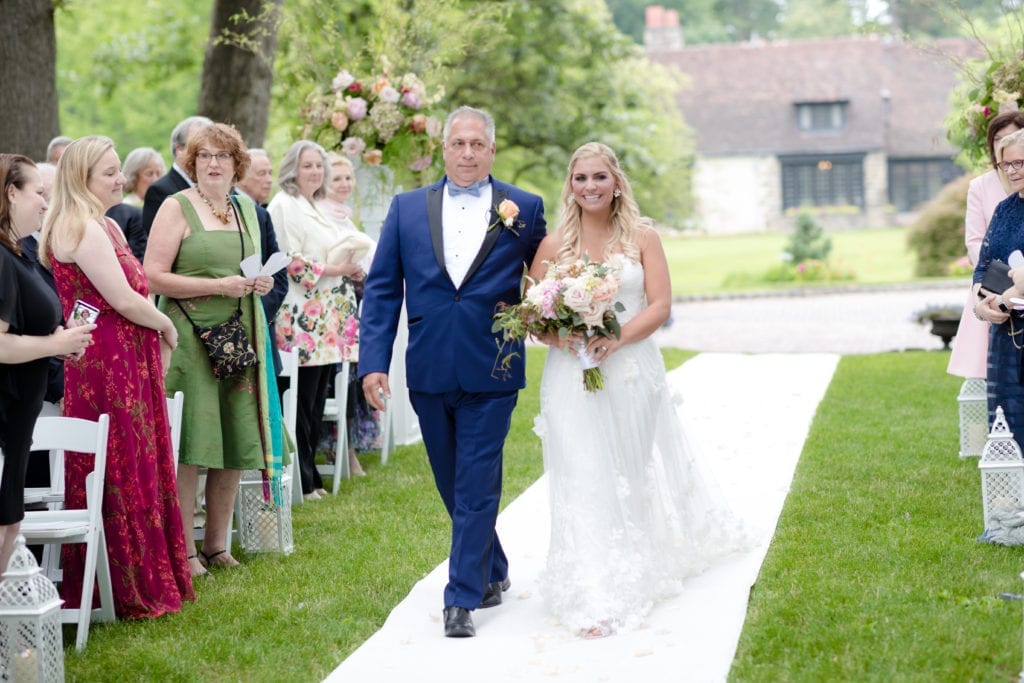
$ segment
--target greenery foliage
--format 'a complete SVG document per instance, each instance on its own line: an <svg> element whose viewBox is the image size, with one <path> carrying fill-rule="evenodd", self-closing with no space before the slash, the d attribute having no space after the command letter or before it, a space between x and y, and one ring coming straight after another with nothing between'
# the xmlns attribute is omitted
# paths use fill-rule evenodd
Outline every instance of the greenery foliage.
<svg viewBox="0 0 1024 683"><path fill-rule="evenodd" d="M947 136L953 146L960 150L956 160L967 170L979 170L990 165L987 144L987 125L996 114L1024 108L1024 19L1018 8L1006 10L1003 20L995 24L983 24L964 15L965 21L985 49L985 58L969 60L960 64L962 78L961 85L953 92L951 108L946 120Z"/></svg>
<svg viewBox="0 0 1024 683"><path fill-rule="evenodd" d="M971 178L965 175L950 182L924 207L908 230L908 245L915 254L915 274L922 276L947 276L951 264L964 254L964 222L968 186Z"/></svg>
<svg viewBox="0 0 1024 683"><path fill-rule="evenodd" d="M785 252L793 263L798 264L808 260L827 261L832 247L831 239L824 234L824 230L813 218L808 212L802 212L797 216L796 226L787 246Z"/></svg>

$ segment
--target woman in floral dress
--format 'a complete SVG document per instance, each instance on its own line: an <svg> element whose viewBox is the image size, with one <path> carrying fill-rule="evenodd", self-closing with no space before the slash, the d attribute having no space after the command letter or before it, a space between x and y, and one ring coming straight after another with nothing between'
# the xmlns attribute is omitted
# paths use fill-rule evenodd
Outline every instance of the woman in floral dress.
<svg viewBox="0 0 1024 683"><path fill-rule="evenodd" d="M277 315L276 326L277 344L282 351L299 348L300 366L298 379L296 433L302 491L306 500L315 500L327 494L315 465L315 455L329 383L338 362L357 361L358 337L357 304L354 283L362 280L365 274L360 264L344 258L333 262L328 258L329 248L341 239L343 232L317 209L315 202L325 196L330 179L330 168L325 151L316 143L303 140L292 145L282 161L278 181L281 190L268 207L281 244L293 259L288 269L289 291Z"/></svg>

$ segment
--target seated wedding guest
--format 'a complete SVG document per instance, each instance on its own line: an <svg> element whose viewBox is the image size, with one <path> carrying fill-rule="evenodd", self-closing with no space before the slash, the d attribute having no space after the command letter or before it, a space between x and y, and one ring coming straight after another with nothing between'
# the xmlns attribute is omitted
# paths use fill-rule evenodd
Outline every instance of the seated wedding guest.
<svg viewBox="0 0 1024 683"><path fill-rule="evenodd" d="M249 150L250 165L245 177L238 181L236 185L236 190L252 199L258 205L266 207L270 197L273 181L273 174L272 165L267 152L262 149L254 148Z"/></svg>
<svg viewBox="0 0 1024 683"><path fill-rule="evenodd" d="M980 248L995 208L1008 195L996 167L995 146L1002 138L1024 127L1024 112L1014 111L997 115L990 121L987 131L987 144L991 166L989 170L971 180L968 191L965 224L965 241L968 257L972 266L977 264ZM986 376L987 355L990 325L974 317L973 307L977 299L973 291L969 291L967 304L964 308L956 336L953 341L947 373L966 378L982 378Z"/></svg>
<svg viewBox="0 0 1024 683"><path fill-rule="evenodd" d="M1003 137L995 147L996 168L1009 195L996 206L980 249L973 280L974 312L978 318L990 324L986 379L988 394L989 424L994 419L996 407L1001 406L1010 430L1016 434L1024 433L1024 365L1020 349L1024 332L1024 312L1016 310L1010 299L1024 296L1024 267L1011 271L1014 279L1006 283L996 283L990 278L989 286L982 288L994 258L1007 263L1009 255L1016 250L1024 250L1024 183L1024 129Z"/></svg>
<svg viewBox="0 0 1024 683"><path fill-rule="evenodd" d="M314 463L329 383L337 363L356 359L358 350L357 304L354 284L366 276L360 265L348 259L329 257L329 249L341 239L343 232L317 209L315 202L326 194L331 179L326 152L315 142L303 140L293 144L282 161L278 181L280 190L268 207L275 226L293 259L288 268L289 290L277 317L277 343L282 352L298 347L300 363L298 378L296 433L302 491L306 500L317 500L327 493Z"/></svg>
<svg viewBox="0 0 1024 683"><path fill-rule="evenodd" d="M72 142L72 138L65 136L55 136L48 144L46 155L46 163L56 165L58 162L65 148Z"/></svg>
<svg viewBox="0 0 1024 683"><path fill-rule="evenodd" d="M126 178L124 203L140 208L144 205L145 196L150 186L166 173L166 168L162 156L154 149L150 147L141 147L132 150L125 158L123 171Z"/></svg>
<svg viewBox="0 0 1024 683"><path fill-rule="evenodd" d="M24 488L33 431L42 405L47 384L48 357L78 354L90 344L95 324L65 329L60 326L61 310L57 296L42 278L38 269L21 252L18 241L40 228L48 204L43 196L42 183L33 161L22 155L0 154L0 446L4 453L2 474L0 478L0 567L6 568L24 515Z"/></svg>
<svg viewBox="0 0 1024 683"><path fill-rule="evenodd" d="M145 261L146 272L161 298L160 307L172 318L180 340L167 373L167 394L182 390L186 396L179 453L178 488L184 531L190 551L190 568L193 576L205 574L208 567L238 567L227 545L234 502L243 470L262 470L270 477L275 493L281 493L281 411L275 386L275 370L270 358L272 344L263 307L256 302L274 293L275 279L270 276L247 278L241 274L240 262L255 253L262 264L277 248L269 221L261 231L258 209L247 197L230 197L231 186L244 174L250 161L241 137L234 128L217 122L195 128L180 160L194 187L172 195L161 207L153 223ZM210 357L192 326L214 326L225 322L238 312L258 361L238 374L220 379L214 375ZM209 468L206 480L206 528L202 547L196 555L193 540L193 520L199 467ZM279 293L284 291L284 273L282 269Z"/></svg>
<svg viewBox="0 0 1024 683"><path fill-rule="evenodd" d="M351 364L347 404L348 454L350 471L357 476L365 475L356 453L376 449L380 435L380 414L366 402L358 376L358 363ZM325 197L317 201L317 208L341 230L343 234L361 233L352 220L352 208L347 204L356 186L354 166L349 159L335 152L327 152L332 171L330 183ZM357 261L365 273L369 272L374 244L371 238L367 236L366 240L369 247L365 256ZM362 282L356 282L355 287L357 298L357 309L362 297Z"/></svg>
<svg viewBox="0 0 1024 683"><path fill-rule="evenodd" d="M146 276L118 227L103 212L121 201L124 179L112 140L102 136L85 136L68 145L58 167L52 202L46 216L40 242L40 259L52 269L65 317L70 320L79 301L98 309L94 342L80 359L65 362L65 415L95 421L102 413L110 416L106 475L102 506L116 616L127 619L155 618L181 609L183 601L194 599L177 500L172 449L163 378L164 368L178 337L171 320L151 304ZM86 476L93 468L93 458L89 455L65 453L65 507L80 510L86 505ZM80 544L63 546L64 581L62 591L66 606L77 607L93 598L80 595L86 548Z"/></svg>
<svg viewBox="0 0 1024 683"><path fill-rule="evenodd" d="M210 119L204 116L193 116L183 120L176 125L171 134L170 141L172 168L150 185L144 196L142 229L147 238L157 212L167 197L179 191L190 188L194 185L185 172L183 162L189 136L195 127L212 123Z"/></svg>

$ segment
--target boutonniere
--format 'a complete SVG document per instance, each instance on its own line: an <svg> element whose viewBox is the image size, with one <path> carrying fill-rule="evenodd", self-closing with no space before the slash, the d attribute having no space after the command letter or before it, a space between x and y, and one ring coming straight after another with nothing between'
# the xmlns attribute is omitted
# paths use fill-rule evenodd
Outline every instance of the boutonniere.
<svg viewBox="0 0 1024 683"><path fill-rule="evenodd" d="M489 232L500 225L518 237L519 235L518 228L524 227L523 221L516 221L519 214L520 210L517 204L513 201L509 199L504 199L500 204L492 208L498 219L487 228Z"/></svg>

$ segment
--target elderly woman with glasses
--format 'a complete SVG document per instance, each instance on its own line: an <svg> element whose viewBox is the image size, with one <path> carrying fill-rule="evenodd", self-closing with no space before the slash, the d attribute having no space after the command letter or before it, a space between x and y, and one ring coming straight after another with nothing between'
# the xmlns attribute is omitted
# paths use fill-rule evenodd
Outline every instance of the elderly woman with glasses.
<svg viewBox="0 0 1024 683"><path fill-rule="evenodd" d="M166 382L168 395L180 389L185 395L178 472L178 493L189 549L192 576L204 575L210 567L233 567L239 564L230 554L230 520L242 470L262 470L270 482L275 501L281 503L282 431L271 340L267 320L275 314L277 304L268 305L267 299L284 293L284 271L279 272L279 283L266 274L251 279L241 273L240 262L256 253L261 264L279 249L267 213L246 197L231 195L232 186L248 169L249 156L239 132L226 124L218 123L198 126L189 137L183 167L196 186L167 197L156 214L146 253L145 268L154 292L161 294L161 307L169 315L179 333L179 345L171 360ZM258 363L231 377L217 378L195 326L207 327L227 322L238 310ZM206 532L198 554L193 544L193 519L199 467L209 468L206 481Z"/></svg>
<svg viewBox="0 0 1024 683"><path fill-rule="evenodd" d="M973 310L978 318L990 323L987 374L989 418L993 419L996 407L1002 407L1010 430L1017 434L1024 432L1024 328L1024 308L1013 300L1024 296L1024 267L1010 272L1014 282L987 287L982 286L986 275L997 266L996 259L1008 264L1013 251L1024 250L1024 130L1019 130L1002 138L995 147L995 165L1009 195L997 205L982 244L975 272L973 289L977 297Z"/></svg>

